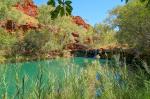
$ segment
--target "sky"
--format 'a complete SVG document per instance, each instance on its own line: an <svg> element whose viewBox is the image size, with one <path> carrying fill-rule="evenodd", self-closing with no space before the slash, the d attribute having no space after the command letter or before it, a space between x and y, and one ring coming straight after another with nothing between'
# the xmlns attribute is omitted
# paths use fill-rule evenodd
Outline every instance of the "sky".
<svg viewBox="0 0 150 99"><path fill-rule="evenodd" d="M119 5L123 5L125 3L120 1L122 0L72 0L73 12L72 14L75 16L80 16L88 23L94 26L95 24L103 22L104 19L108 16L108 12L112 9ZM48 3L47 2L47 0L34 0L35 3L39 5L44 4Z"/></svg>

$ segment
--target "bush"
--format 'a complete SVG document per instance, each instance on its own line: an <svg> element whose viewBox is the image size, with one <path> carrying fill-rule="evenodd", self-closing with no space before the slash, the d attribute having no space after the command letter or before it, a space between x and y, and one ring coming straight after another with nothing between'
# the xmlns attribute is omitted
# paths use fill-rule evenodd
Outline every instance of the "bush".
<svg viewBox="0 0 150 99"><path fill-rule="evenodd" d="M42 49L41 51L42 47L46 44L45 43L49 41L50 34L49 36L50 33L46 30L42 30L38 31L34 30L30 30L32 31L29 31L25 34L23 42L22 41L20 45L20 42L18 42L19 48L18 50L20 50L21 48L22 52L26 52L23 54L36 55L42 53Z"/></svg>
<svg viewBox="0 0 150 99"><path fill-rule="evenodd" d="M43 48L45 51L52 50L63 50L66 45L72 43L76 42L75 41L73 35L72 37L72 33L77 33L79 34L79 38L78 39L80 44L84 44L84 39L85 41L86 37L92 36L93 34L92 28L91 28L88 30L87 30L84 28L79 26L74 23L73 22L71 17L59 17L55 19L55 21L54 19L50 25L49 23L49 27L52 28L52 32L49 32L50 36L49 40L45 45Z"/></svg>
<svg viewBox="0 0 150 99"><path fill-rule="evenodd" d="M59 37L63 38L61 41L64 45L69 43L74 42L74 39L71 33L78 33L79 35L79 39L78 37L79 43L84 44L85 39L88 37L92 36L93 34L92 28L91 28L88 30L81 26L76 25L78 24L73 23L72 17L58 17L58 18L54 20L53 24L58 27L60 28L59 35L64 35Z"/></svg>
<svg viewBox="0 0 150 99"><path fill-rule="evenodd" d="M4 56L0 56L0 64L5 63L6 59Z"/></svg>
<svg viewBox="0 0 150 99"><path fill-rule="evenodd" d="M12 8L12 6L18 2L19 1L21 0L1 0L0 5L0 20L5 20L9 17L8 14ZM15 15L14 14L14 16L15 16Z"/></svg>
<svg viewBox="0 0 150 99"><path fill-rule="evenodd" d="M41 23L47 25L51 24L52 22L51 15L50 14L53 9L53 7L45 5L43 5L39 7L39 13L38 17L39 23ZM45 11L45 9L46 9L46 10Z"/></svg>
<svg viewBox="0 0 150 99"><path fill-rule="evenodd" d="M104 23L103 24L99 24L95 25L94 29L96 33L95 33L93 37L94 43L93 47L97 47L95 48L99 47L97 48L101 47L105 47L112 46L112 47L115 46L119 45L118 44L116 36L116 31L111 28L108 24Z"/></svg>
<svg viewBox="0 0 150 99"><path fill-rule="evenodd" d="M10 54L12 50L11 48L13 48L13 47L17 41L17 37L15 35L11 35L11 34L6 32L4 29L0 28L0 51L1 49L4 53L3 52L4 56L6 54Z"/></svg>

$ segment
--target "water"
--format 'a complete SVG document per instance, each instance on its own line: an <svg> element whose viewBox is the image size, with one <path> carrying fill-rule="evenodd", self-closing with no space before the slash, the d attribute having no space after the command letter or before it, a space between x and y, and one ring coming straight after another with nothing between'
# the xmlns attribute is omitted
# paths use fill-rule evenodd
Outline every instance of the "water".
<svg viewBox="0 0 150 99"><path fill-rule="evenodd" d="M32 86L32 82L36 82L34 81L38 78L38 74L40 78L40 71L43 71L43 75L42 73L43 78L42 80L46 82L47 80L46 76L50 74L53 76L51 77L55 77L53 75L61 81L61 79L62 81L65 73L64 70L71 66L76 66L76 69L84 68L86 65L87 64L92 63L95 59L90 58L86 58L76 57L78 58L74 58L64 59L63 58L52 60L42 61L26 62L22 63L10 64L1 65L1 67L3 66L2 70L5 66L7 68L5 74L5 75L6 76L0 75L1 79L0 88L0 96L6 92L7 92L9 96L14 95L16 91L17 91L16 86L19 87L23 85L18 85L21 84L22 84L23 78L25 78L25 82L27 80L25 87L29 88L29 89L25 89L30 91L30 89L33 85ZM100 60L101 63L105 63L105 60ZM4 73L1 72L0 74L4 74ZM1 82L6 82L5 84ZM17 82L18 84L17 86L16 84ZM2 71L1 69L0 71Z"/></svg>

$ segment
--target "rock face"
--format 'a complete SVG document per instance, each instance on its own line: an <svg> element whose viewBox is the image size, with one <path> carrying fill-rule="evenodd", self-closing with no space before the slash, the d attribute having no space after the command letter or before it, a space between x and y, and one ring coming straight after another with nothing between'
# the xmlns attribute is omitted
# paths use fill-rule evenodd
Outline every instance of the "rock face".
<svg viewBox="0 0 150 99"><path fill-rule="evenodd" d="M5 20L7 21L0 22L0 27L1 27L7 30L7 32L12 32L18 30L23 30L21 31L25 32L29 30L36 30L40 28L40 26L36 25L32 25L32 23L20 24L18 24L12 20Z"/></svg>
<svg viewBox="0 0 150 99"><path fill-rule="evenodd" d="M32 0L21 0L23 1L19 2L15 5L16 9L20 10L20 11L25 13L26 14L30 16L35 17L38 15L38 10L36 9L38 9L36 5L35 6Z"/></svg>
<svg viewBox="0 0 150 99"><path fill-rule="evenodd" d="M39 28L38 24L39 26L37 19L36 21L36 17L38 14L38 9L36 5L35 6L32 0L22 0L19 2L13 7L12 8L11 10L14 11L17 9L19 11L25 14L23 15L25 16L19 17L24 19L22 20L26 20L26 24L19 24L16 22L12 20L5 20L1 22L0 23L0 27L6 28L5 29L9 32L16 31L18 29L24 31L24 32L30 29L34 29L34 30Z"/></svg>
<svg viewBox="0 0 150 99"><path fill-rule="evenodd" d="M90 25L85 22L80 16L73 16L73 22L80 26L82 26L86 29L89 29Z"/></svg>
<svg viewBox="0 0 150 99"><path fill-rule="evenodd" d="M89 48L85 45L83 44L80 44L79 37L80 37L80 33L76 32L74 32L72 33L73 39L71 43L70 41L70 43L66 45L65 49L74 51L75 50L85 50ZM90 27L90 25L85 22L80 16L72 16L73 23L77 24L77 25L82 27L86 29L87 31ZM85 42L85 44L87 44L91 43L91 39L89 38L87 38Z"/></svg>

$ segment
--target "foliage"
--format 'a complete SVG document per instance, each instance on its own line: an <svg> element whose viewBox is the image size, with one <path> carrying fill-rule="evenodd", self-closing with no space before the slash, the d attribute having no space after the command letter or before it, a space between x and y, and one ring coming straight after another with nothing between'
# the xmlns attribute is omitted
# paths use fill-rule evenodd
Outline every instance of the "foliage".
<svg viewBox="0 0 150 99"><path fill-rule="evenodd" d="M16 3L22 1L20 0L1 0L2 3L8 7L11 7L16 4Z"/></svg>
<svg viewBox="0 0 150 99"><path fill-rule="evenodd" d="M59 17L54 20L50 22L48 28L51 30L48 32L50 35L48 42L41 48L46 52L49 52L53 50L63 50L67 44L74 43L76 42L72 34L73 33L78 33L79 35L78 40L80 44L84 44L84 42L86 38L87 37L91 37L94 33L92 28L89 28L89 30L87 30L84 28L79 26L74 23L73 24L72 17L66 16L62 17Z"/></svg>
<svg viewBox="0 0 150 99"><path fill-rule="evenodd" d="M16 36L12 35L7 33L4 29L0 28L0 50L6 50L12 47L15 43L17 41Z"/></svg>
<svg viewBox="0 0 150 99"><path fill-rule="evenodd" d="M140 49L138 50L145 51L149 51L150 47L149 43L150 41L150 32L149 28L150 24L149 21L150 17L149 10L146 8L145 8L144 4L141 3L137 1L133 2L131 2L124 6L120 7L118 7L111 12L110 17L109 17L113 25L120 29L119 30L117 34L118 41L123 44L125 44L127 43L130 47Z"/></svg>
<svg viewBox="0 0 150 99"><path fill-rule="evenodd" d="M22 51L28 51L30 55L32 52L32 55L35 55L43 52L42 51L41 49L43 45L44 46L47 41L48 41L50 36L49 35L48 31L46 30L37 31L35 30L30 30L32 31L28 31L25 35L24 39L20 47L21 50L22 48Z"/></svg>
<svg viewBox="0 0 150 99"><path fill-rule="evenodd" d="M60 68L64 68L64 77L60 78L56 75L50 72L45 68L39 64L38 69L35 73L35 78L32 78L28 77L28 72L22 72L21 70L22 66L18 64L13 67L11 66L6 65L2 65L0 71L1 75L0 76L0 84L1 96L4 97L14 97L22 98L20 97L31 99L35 98L38 99L90 99L94 98L103 99L138 99L149 99L150 93L150 81L147 74L141 69L139 69L137 73L137 71L132 72L124 65L125 66L117 65L119 63L111 65L105 64L99 64L99 62L95 60L91 64L85 63L86 65L85 66L80 68L80 71L77 65L71 63L65 59L64 65L65 63L67 67L62 67ZM11 83L6 80L6 78L13 72L17 75L13 75L11 79L14 79L15 81L12 80L11 84L14 83L15 85L12 94L8 93L9 88L11 87L7 85Z"/></svg>
<svg viewBox="0 0 150 99"><path fill-rule="evenodd" d="M72 2L69 0L58 0L57 2L54 0L49 0L47 4L52 6L56 8L51 12L51 16L53 20L54 19L59 16L66 16L71 15L73 9L71 5ZM57 4L59 5L56 5Z"/></svg>
<svg viewBox="0 0 150 99"><path fill-rule="evenodd" d="M53 7L51 6L43 5L39 7L39 13L38 17L39 23L41 23L47 25L51 23L52 21L50 14L53 9ZM46 10L45 11L45 9L46 9Z"/></svg>
<svg viewBox="0 0 150 99"><path fill-rule="evenodd" d="M93 32L93 30L92 32L90 28L88 32L85 28L79 26L72 22L72 18L67 16L63 16L65 17L58 17L58 18L54 20L53 24L58 27L60 28L59 35L58 37L60 41L63 45L65 45L69 43L74 42L74 37L73 39L72 33L79 33L79 42L83 44L84 40L86 37L87 36L92 36Z"/></svg>
<svg viewBox="0 0 150 99"><path fill-rule="evenodd" d="M8 20L13 20L15 22L23 24L26 22L21 21L20 23L20 20L23 15L23 14L14 8L12 8L12 9L5 13L7 13L7 16L6 16ZM18 20L18 18L19 18L19 19Z"/></svg>
<svg viewBox="0 0 150 99"><path fill-rule="evenodd" d="M0 64L1 64L5 63L6 59L5 57L0 55Z"/></svg>
<svg viewBox="0 0 150 99"><path fill-rule="evenodd" d="M94 46L97 47L101 47L104 46L102 47L108 46L112 46L112 47L117 45L116 32L116 31L111 28L108 24L104 23L100 24L96 24L94 28L94 29L96 33L94 35Z"/></svg>
<svg viewBox="0 0 150 99"><path fill-rule="evenodd" d="M17 2L21 0L1 0L0 3L0 20L5 19L7 19L7 15L8 11L10 11L13 5L17 3Z"/></svg>
<svg viewBox="0 0 150 99"><path fill-rule="evenodd" d="M16 7L12 7L20 0L3 0L5 1L1 1L0 4L0 20L4 20L2 21L7 20L13 20L13 21L18 23L21 24L25 24L26 23L26 19L22 17L26 16L25 15L25 14L21 12L16 9L14 8Z"/></svg>
<svg viewBox="0 0 150 99"><path fill-rule="evenodd" d="M84 42L87 37L91 37L94 34L93 31L92 27L87 30L84 28L75 24L73 21L71 16L67 16L71 14L72 9L71 5L71 1L59 1L59 4L56 3L55 6L51 4L47 6L48 5L43 5L37 8L40 10L37 18L30 18L32 17L26 15L22 12L19 11L13 7L12 6L18 1L10 2L7 0L6 1L0 2L0 4L3 6L0 6L1 13L0 13L2 17L1 19L6 20L12 20L18 24L23 24L30 23L30 22L34 24L35 23L36 25L40 23L41 27L38 31L34 30L29 31L25 31L23 34L23 31L18 30L13 33L14 37L18 37L15 39L19 41L17 42L15 42L15 46L11 46L10 49L13 48L13 51L11 51L13 55L12 57L16 57L16 56L20 55L20 53L36 55L47 53L47 55L50 51L59 50L59 51L64 49L66 45L71 43L75 43L76 41L72 34L73 33L77 33L79 34L79 38L78 36L77 40L80 44L84 44ZM57 18L56 17L54 21L49 14L57 9L57 6L61 6L60 12L59 14L62 14L62 10L64 12L64 16L61 16L61 18L58 14ZM7 3L10 3L10 5L7 5ZM6 30L6 34L10 34L7 32ZM12 39L11 37L10 41ZM12 41L11 42L14 44Z"/></svg>
<svg viewBox="0 0 150 99"><path fill-rule="evenodd" d="M4 56L10 55L12 51L12 49L10 48L14 47L14 46L17 41L17 40L16 36L12 35L7 33L4 29L0 28L0 63L6 63L4 62L8 59Z"/></svg>
<svg viewBox="0 0 150 99"><path fill-rule="evenodd" d="M5 5L1 2L0 3L0 20L4 19L5 17L6 19L6 14L5 14L8 10L7 6Z"/></svg>
<svg viewBox="0 0 150 99"><path fill-rule="evenodd" d="M33 30L23 33L21 37L22 39L20 42L19 38L20 36L17 38L19 41L16 43L14 48L13 49L13 55L16 55L24 53L23 55L29 55L31 56L36 55L40 57L40 55L48 54L49 52L54 51L63 51L67 44L74 43L75 41L73 35L72 37L72 33L79 33L79 35L80 35L78 39L80 44L84 44L84 41L86 37L94 35L91 27L89 30L87 30L84 28L79 26L72 22L72 18L68 16L60 17L56 18L55 20L51 20L50 16L47 22L45 19L47 17L44 17L47 16L48 12L42 12L46 15L42 17L42 13L41 14L38 18L38 20L42 22L44 24L41 29L37 30ZM22 31L17 31L15 35L17 35ZM43 7L45 8L44 5ZM41 18L45 18L43 19Z"/></svg>

